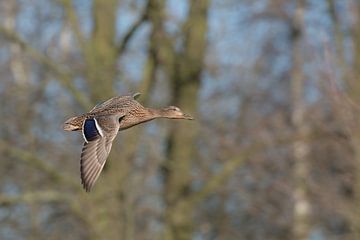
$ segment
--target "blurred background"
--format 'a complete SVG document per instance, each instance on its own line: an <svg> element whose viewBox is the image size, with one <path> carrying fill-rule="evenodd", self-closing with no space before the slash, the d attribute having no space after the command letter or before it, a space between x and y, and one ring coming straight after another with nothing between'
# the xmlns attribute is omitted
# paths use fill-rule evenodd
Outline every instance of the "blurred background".
<svg viewBox="0 0 360 240"><path fill-rule="evenodd" d="M360 100L360 2L356 0L205 0L188 1L165 0L1 0L0 8L0 239L10 240L27 239L42 239L211 240L356 240L360 239L360 133L359 122ZM79 160L83 140L80 133L62 131L61 124L69 117L89 111L94 105L112 96L142 92L140 102L146 106L157 107L175 105L195 117L196 121L178 121L158 120L121 132L114 143L110 157L92 192L86 194L80 185Z"/></svg>

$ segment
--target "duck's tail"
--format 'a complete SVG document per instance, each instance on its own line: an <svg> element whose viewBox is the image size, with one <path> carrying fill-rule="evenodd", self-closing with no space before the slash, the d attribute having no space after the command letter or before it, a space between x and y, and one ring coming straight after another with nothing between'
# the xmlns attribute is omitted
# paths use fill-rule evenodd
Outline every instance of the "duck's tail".
<svg viewBox="0 0 360 240"><path fill-rule="evenodd" d="M64 122L63 126L63 130L68 131L77 131L82 130L83 123L85 119L85 116L83 115L79 116L77 116L70 118Z"/></svg>

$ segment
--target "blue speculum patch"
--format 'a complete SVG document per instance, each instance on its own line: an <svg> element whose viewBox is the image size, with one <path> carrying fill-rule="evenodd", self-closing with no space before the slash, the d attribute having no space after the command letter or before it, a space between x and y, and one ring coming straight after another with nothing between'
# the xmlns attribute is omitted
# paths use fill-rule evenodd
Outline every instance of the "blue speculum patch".
<svg viewBox="0 0 360 240"><path fill-rule="evenodd" d="M83 129L84 135L87 141L92 141L99 137L99 132L96 126L95 120L93 119L86 119L84 125Z"/></svg>

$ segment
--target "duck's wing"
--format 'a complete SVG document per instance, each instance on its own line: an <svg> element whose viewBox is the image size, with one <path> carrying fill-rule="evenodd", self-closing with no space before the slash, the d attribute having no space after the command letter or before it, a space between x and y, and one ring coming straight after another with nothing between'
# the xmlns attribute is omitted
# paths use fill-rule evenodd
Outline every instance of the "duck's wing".
<svg viewBox="0 0 360 240"><path fill-rule="evenodd" d="M114 140L118 132L119 128L119 116L107 115L108 116L103 116L87 119L84 121L83 130L83 136L85 140L82 151L80 164L81 180L83 186L86 191L89 192L93 186L100 174L104 166L111 149L113 140Z"/></svg>
<svg viewBox="0 0 360 240"><path fill-rule="evenodd" d="M117 108L121 108L122 104L125 108L126 107L130 104L128 103L134 99L132 96L116 96L98 104L92 109L91 108L90 113L94 113L106 111L108 109L116 106Z"/></svg>
<svg viewBox="0 0 360 240"><path fill-rule="evenodd" d="M94 112L102 111L113 103L116 98L120 98L118 97L113 97L115 98L111 98L105 101L99 103L94 106L90 111L91 113Z"/></svg>

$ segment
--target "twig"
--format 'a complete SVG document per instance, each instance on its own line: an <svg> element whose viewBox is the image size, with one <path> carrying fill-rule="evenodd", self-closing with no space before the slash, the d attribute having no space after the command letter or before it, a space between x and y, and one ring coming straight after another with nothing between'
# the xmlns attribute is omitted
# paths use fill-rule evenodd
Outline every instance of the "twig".
<svg viewBox="0 0 360 240"><path fill-rule="evenodd" d="M265 144L261 143L255 143L243 151L241 155L236 156L226 162L219 173L213 176L201 190L190 195L189 198L184 201L193 206L200 202L209 195L214 192L231 176L232 176L235 171L237 171L241 164L248 158L255 153L259 152L259 148L260 149L264 148Z"/></svg>
<svg viewBox="0 0 360 240"><path fill-rule="evenodd" d="M324 138L328 138L328 136L319 136L314 132L305 137L292 135L288 136L279 136L276 141L266 142L268 141L262 142L264 141L255 142L249 146L243 149L241 155L236 156L228 160L223 166L219 173L213 176L208 180L206 184L200 191L192 193L186 198L180 200L178 204L183 204L189 207L193 207L201 202L202 200L218 190L220 186L232 176L239 168L244 161L249 158L255 154L265 150L268 147L274 147L286 145L300 140L304 141L308 141L309 143L318 142Z"/></svg>
<svg viewBox="0 0 360 240"><path fill-rule="evenodd" d="M0 195L0 206L12 205L22 203L44 202L60 202L69 201L70 197L65 194L61 192L51 191L40 191L36 192L29 192L18 195L12 196L4 195Z"/></svg>
<svg viewBox="0 0 360 240"><path fill-rule="evenodd" d="M140 16L134 24L130 27L128 31L124 36L118 45L118 52L120 56L124 51L125 51L130 40L137 30L141 25L144 22L148 19L148 14L149 4L150 0L148 0L148 1L145 8Z"/></svg>
<svg viewBox="0 0 360 240"><path fill-rule="evenodd" d="M72 1L70 0L59 0L59 1L63 6L66 14L67 14L70 25L74 31L74 33L81 49L84 54L85 50L86 46L85 45L86 43L82 34L81 31L76 13L74 8L72 5Z"/></svg>
<svg viewBox="0 0 360 240"><path fill-rule="evenodd" d="M61 84L71 92L74 97L81 106L86 109L90 108L91 103L87 97L78 90L75 87L72 82L73 77L74 78L73 74L70 73L61 67L51 59L34 48L24 41L17 33L2 26L0 26L0 35L3 35L7 39L12 42L19 45L21 49L25 52L29 54L35 61L44 66L48 68L58 79Z"/></svg>
<svg viewBox="0 0 360 240"><path fill-rule="evenodd" d="M45 173L51 177L51 179L57 182L68 184L70 186L75 189L79 189L79 184L71 178L62 174L53 167L45 162L45 161L40 159L34 154L28 151L19 148L8 143L3 140L0 140L0 148L1 150L5 150L13 157L28 164Z"/></svg>
<svg viewBox="0 0 360 240"><path fill-rule="evenodd" d="M331 60L330 54L329 45L327 41L324 41L324 60L330 85L330 89L335 97L336 102L340 102L340 98L342 98L345 100L344 103L356 110L360 112L360 105L355 102L348 94L343 91L340 90L336 81L334 71L332 67L334 65Z"/></svg>

